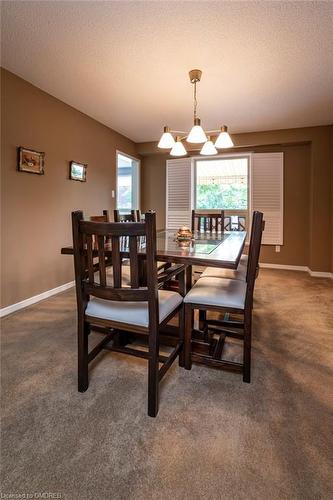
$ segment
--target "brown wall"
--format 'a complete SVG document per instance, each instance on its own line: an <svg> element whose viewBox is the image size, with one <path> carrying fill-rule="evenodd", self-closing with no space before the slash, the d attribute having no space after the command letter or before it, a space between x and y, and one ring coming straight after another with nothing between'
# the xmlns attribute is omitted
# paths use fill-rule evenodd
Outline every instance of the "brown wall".
<svg viewBox="0 0 333 500"><path fill-rule="evenodd" d="M2 205L2 259L1 263L2 273L2 308L73 280L73 263L71 257L60 255L60 248L71 243L70 212L80 208L88 215L101 213L104 208L113 209L113 201L110 190L115 189L115 175L116 149L135 155L135 146L133 142L3 69L1 73L2 95L1 131L2 147L1 155ZM41 176L16 171L16 149L19 145L45 152L45 175ZM68 180L69 160L81 161L88 164L86 184Z"/></svg>
<svg viewBox="0 0 333 500"><path fill-rule="evenodd" d="M333 217L332 202L333 194L332 183L333 171L332 126L308 128L232 135L238 151L283 151L285 159L284 196L284 243L280 253L276 253L273 246L263 246L261 257L262 262L290 265L307 266L314 271L329 271L333 269L332 259L333 239ZM137 145L139 154L144 156L142 163L142 189L143 209L156 209L158 216L158 225L161 229L165 224L165 162L168 156L157 152L156 143L142 143ZM199 154L196 150L189 154Z"/></svg>

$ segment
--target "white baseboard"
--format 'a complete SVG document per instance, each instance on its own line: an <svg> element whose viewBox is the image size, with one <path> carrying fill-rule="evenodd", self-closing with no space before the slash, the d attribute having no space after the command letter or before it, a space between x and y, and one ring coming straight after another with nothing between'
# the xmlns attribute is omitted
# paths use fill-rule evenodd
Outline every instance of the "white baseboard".
<svg viewBox="0 0 333 500"><path fill-rule="evenodd" d="M306 266L287 265L281 264L261 263L260 262L260 267L263 268L279 269L284 270L291 270L298 271L309 272L309 268Z"/></svg>
<svg viewBox="0 0 333 500"><path fill-rule="evenodd" d="M333 273L329 272L313 271L308 267L306 266L286 265L280 264L260 263L260 267L263 268L267 268L285 270L289 270L307 272L309 273L311 277L325 278L329 278L333 279Z"/></svg>
<svg viewBox="0 0 333 500"><path fill-rule="evenodd" d="M42 292L42 293L29 298L1 309L0 310L0 317L3 317L14 312L24 308L50 297L66 290L74 286L75 282L71 280L71 282L61 285L53 289Z"/></svg>
<svg viewBox="0 0 333 500"><path fill-rule="evenodd" d="M333 279L333 273L328 272L312 271L310 268L308 271L310 275L310 276L314 277L323 278L328 278Z"/></svg>

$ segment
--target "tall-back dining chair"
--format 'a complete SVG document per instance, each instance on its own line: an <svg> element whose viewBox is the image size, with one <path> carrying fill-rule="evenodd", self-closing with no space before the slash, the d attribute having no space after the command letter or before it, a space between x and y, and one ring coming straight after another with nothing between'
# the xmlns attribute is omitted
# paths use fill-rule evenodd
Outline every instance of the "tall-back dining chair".
<svg viewBox="0 0 333 500"><path fill-rule="evenodd" d="M181 352L183 345L182 296L176 292L158 289L165 277L158 279L156 257L156 222L155 213L146 213L145 222L135 223L113 223L84 221L82 211L72 213L73 242L78 321L78 390L83 393L88 387L88 365L103 348L142 357L148 360L148 414L153 417L157 415L159 382L173 362ZM168 357L159 355L159 329L179 312L179 327L180 335L176 346ZM113 343L114 335L123 332L136 332L148 336L148 352ZM95 326L100 329L106 328L105 338L88 353L88 335ZM122 285L122 255L129 256L130 276L130 284ZM147 285L140 284L140 261L143 257L146 261L147 271ZM111 258L112 264L112 281L106 275L106 262ZM145 239L145 254L142 254L141 239ZM128 242L127 248L121 250L124 237ZM111 244L105 242L110 238ZM94 237L96 242L95 247L93 243ZM163 363L159 369L159 362Z"/></svg>
<svg viewBox="0 0 333 500"><path fill-rule="evenodd" d="M140 210L134 210L132 209L130 213L125 213L127 214L121 213L118 209L114 209L114 222L140 222L141 217L141 213Z"/></svg>
<svg viewBox="0 0 333 500"><path fill-rule="evenodd" d="M218 357L208 357L204 359L205 364L224 369L237 371L242 373L244 382L250 382L251 372L251 347L252 323L253 293L260 251L263 227L263 216L262 212L254 211L253 216L253 235L249 251L247 276L245 281L212 277L201 277L184 298L185 310L185 341L184 345L185 355L185 368L191 369L192 360L199 360L198 355L191 353L191 342L193 318L193 313L195 309L206 311L216 311L222 313L238 314L242 316L242 320L238 322L228 322L220 321L221 325L226 327L241 328L242 332L238 332L225 328L218 329L221 342L218 351ZM224 340L228 336L243 340L243 363L237 363L221 359Z"/></svg>
<svg viewBox="0 0 333 500"><path fill-rule="evenodd" d="M224 211L222 210L218 212L210 213L199 212L192 209L191 226L191 231L218 232L224 232Z"/></svg>

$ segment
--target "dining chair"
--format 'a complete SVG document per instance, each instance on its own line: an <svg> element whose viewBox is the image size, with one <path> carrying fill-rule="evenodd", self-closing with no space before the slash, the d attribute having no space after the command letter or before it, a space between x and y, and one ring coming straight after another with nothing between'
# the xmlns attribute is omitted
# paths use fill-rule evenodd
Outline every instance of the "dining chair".
<svg viewBox="0 0 333 500"><path fill-rule="evenodd" d="M136 209L132 209L130 213L125 214L121 213L118 209L114 209L114 222L140 222L142 218L142 215L140 210ZM171 263L162 262L158 262L158 271L164 271L166 268L171 267ZM127 262L126 259L125 262Z"/></svg>
<svg viewBox="0 0 333 500"><path fill-rule="evenodd" d="M263 216L262 212L254 211L253 216L253 235L249 249L248 266L246 281L214 277L201 277L187 294L184 299L185 311L184 350L186 369L191 369L192 361L199 355L191 353L191 346L193 315L194 310L213 311L225 314L234 314L241 315L241 321L220 321L221 327L228 327L232 326L232 330L226 328L216 329L220 335L220 358L201 357L201 361L208 365L225 369L233 370L242 373L244 382L250 382L251 374L251 346L252 322L253 296L257 266L258 266L262 235L263 227ZM243 340L243 363L238 363L221 359L224 340L227 336ZM235 332L237 328L243 331Z"/></svg>
<svg viewBox="0 0 333 500"><path fill-rule="evenodd" d="M192 210L191 223L191 230L200 232L204 231L211 232L213 231L218 232L224 232L224 211L222 210L218 212L211 213L207 213L201 212L194 210Z"/></svg>
<svg viewBox="0 0 333 500"><path fill-rule="evenodd" d="M159 383L178 355L182 365L183 333L183 296L176 292L158 289L169 276L158 277L156 261L156 213L146 213L145 222L135 223L113 223L84 221L82 211L72 212L72 223L78 326L78 391L85 392L88 388L88 365L102 349L106 349L141 357L148 360L148 415L154 417L158 414L158 403ZM167 357L159 354L159 331L178 313L179 315L179 337L175 347ZM148 352L113 343L114 336L123 332L136 332L148 338ZM128 247L126 251L130 264L130 283L124 286L122 282L122 263L121 240L128 237ZM105 338L96 346L88 352L88 335L94 328L105 329ZM139 270L140 261L144 256L147 267L147 284L141 287ZM106 263L112 256L113 282L108 282L106 274ZM141 253L139 240L145 238L145 254ZM106 238L111 238L111 247L105 245ZM97 243L96 248L92 245L94 236Z"/></svg>
<svg viewBox="0 0 333 500"><path fill-rule="evenodd" d="M114 222L140 222L141 217L141 213L140 210L134 210L132 209L130 213L125 213L127 214L121 213L118 209L114 209Z"/></svg>

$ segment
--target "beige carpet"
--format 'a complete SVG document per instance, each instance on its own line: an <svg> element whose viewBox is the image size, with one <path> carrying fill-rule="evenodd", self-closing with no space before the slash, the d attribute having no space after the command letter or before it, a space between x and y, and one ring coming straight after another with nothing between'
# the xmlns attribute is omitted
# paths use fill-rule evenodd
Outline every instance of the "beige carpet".
<svg viewBox="0 0 333 500"><path fill-rule="evenodd" d="M332 370L333 286L330 280L311 278L304 273L262 270L258 280L255 298L253 362L253 382L247 386L239 375L196 366L189 372L174 365L163 382L159 416L154 420L146 415L146 361L108 352L100 356L91 369L89 390L83 395L76 391L76 323L74 291L69 291L5 318L2 323L3 340L2 441L2 494L54 492L64 499L96 500L141 499L333 499L332 474Z"/></svg>

